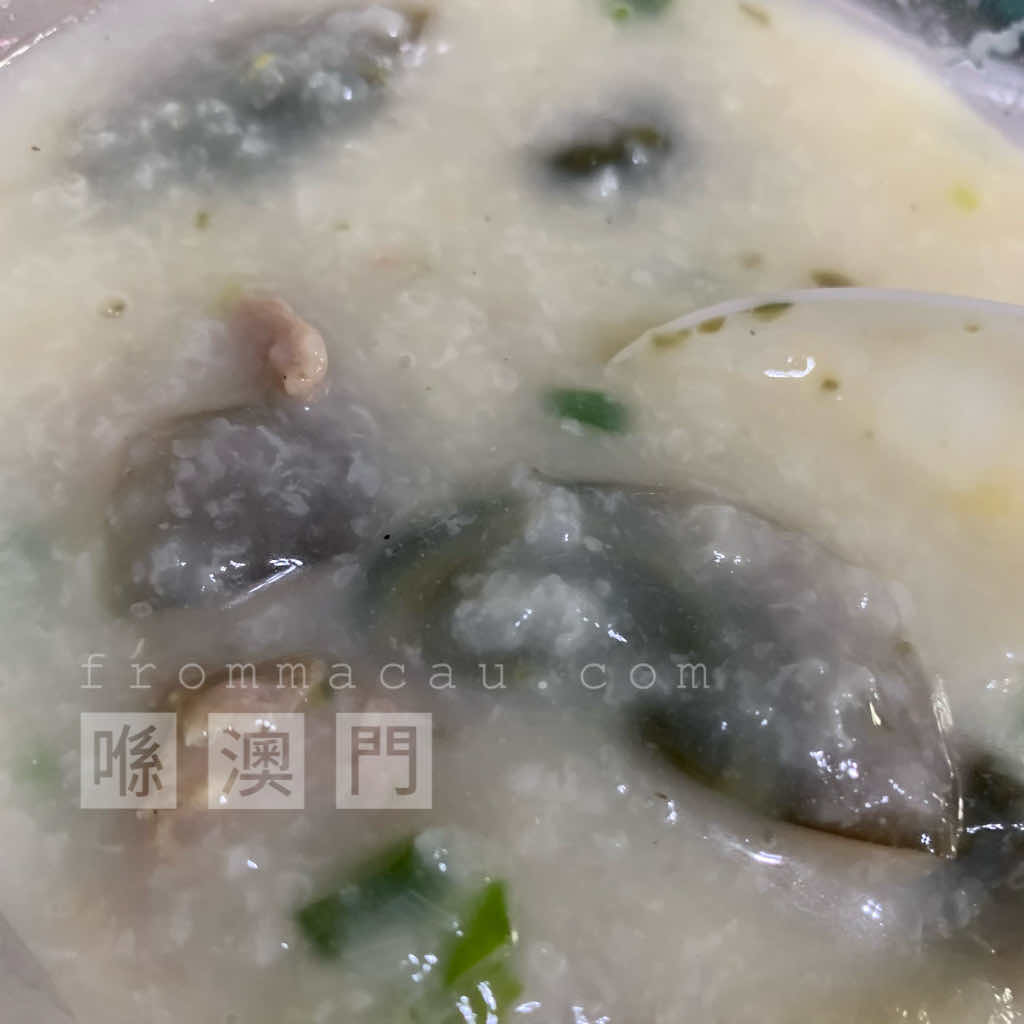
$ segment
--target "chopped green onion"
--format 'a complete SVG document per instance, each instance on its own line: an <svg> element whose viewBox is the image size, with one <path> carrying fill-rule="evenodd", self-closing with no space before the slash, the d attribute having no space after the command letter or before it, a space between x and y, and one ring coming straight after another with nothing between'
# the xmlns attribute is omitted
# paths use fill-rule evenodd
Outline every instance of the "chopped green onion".
<svg viewBox="0 0 1024 1024"><path fill-rule="evenodd" d="M346 916L346 909L342 900L335 892L308 904L300 909L296 915L297 923L308 942L324 957L332 958L340 955L344 944Z"/></svg>
<svg viewBox="0 0 1024 1024"><path fill-rule="evenodd" d="M413 919L413 914L437 913L437 944L442 950L437 968L411 998L396 991L396 1009L402 1020L424 1024L463 1024L466 1019L503 1021L523 988L512 958L516 942L507 907L505 882L489 881L465 904L464 892L450 877L434 872L412 838L401 843L364 865L343 886L301 908L295 917L308 942L325 958L338 958L351 940L367 937L367 923L379 928L390 922L403 930ZM464 922L445 947L442 936L452 918Z"/></svg>
<svg viewBox="0 0 1024 1024"><path fill-rule="evenodd" d="M451 1012L443 1018L442 1024L458 1024L474 1017L466 1015L468 1010L478 1020L502 1019L521 992L523 986L509 959L514 950L515 938L508 913L505 884L499 880L488 883L472 904L463 927L442 958L444 994L455 1001Z"/></svg>
<svg viewBox="0 0 1024 1024"><path fill-rule="evenodd" d="M561 418L574 420L588 426L609 432L620 433L625 430L628 422L628 410L623 404L611 398L600 390L561 388L548 393L546 404L553 413Z"/></svg>
<svg viewBox="0 0 1024 1024"><path fill-rule="evenodd" d="M305 905L296 913L296 921L307 940L323 957L336 958L343 952L351 927L372 918L382 921L407 909L407 903L419 897L431 895L438 883L437 876L423 859L413 839L406 839L362 865L353 873L351 879L328 894Z"/></svg>
<svg viewBox="0 0 1024 1024"><path fill-rule="evenodd" d="M448 953L443 976L446 984L451 985L462 975L471 970L502 947L512 942L512 931L507 909L505 885L498 880L488 884L478 899L461 934Z"/></svg>
<svg viewBox="0 0 1024 1024"><path fill-rule="evenodd" d="M522 992L523 986L518 976L507 962L498 961L472 978L472 985L463 985L453 991L456 1009L436 1024L463 1024L467 1019L481 1022L496 1019L500 1021L506 1019L506 1015ZM475 1016L467 1016L466 1009Z"/></svg>

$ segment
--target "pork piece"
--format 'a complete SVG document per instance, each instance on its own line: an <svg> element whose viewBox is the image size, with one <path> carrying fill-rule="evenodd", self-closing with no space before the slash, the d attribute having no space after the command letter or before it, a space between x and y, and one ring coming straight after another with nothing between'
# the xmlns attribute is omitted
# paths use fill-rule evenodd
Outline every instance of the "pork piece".
<svg viewBox="0 0 1024 1024"><path fill-rule="evenodd" d="M320 397L324 390L328 364L327 350L323 336L317 329L299 316L290 305L280 298L247 296L240 301L233 315L234 332L244 344L251 346L265 359L268 374L275 388L288 397L308 403Z"/></svg>
<svg viewBox="0 0 1024 1024"><path fill-rule="evenodd" d="M182 848L191 845L206 827L214 825L207 812L210 805L208 716L212 714L231 715L259 715L267 730L273 731L276 717L285 714L322 710L326 716L329 707L328 666L325 660L306 654L286 654L274 659L258 663L237 663L205 669L201 686L193 690L187 689L177 680L167 686L160 709L176 712L182 746L179 761L179 793L177 810L152 813L154 849L162 856L178 856ZM237 731L241 734L249 728L248 723L239 721ZM307 728L307 739L313 738Z"/></svg>
<svg viewBox="0 0 1024 1024"><path fill-rule="evenodd" d="M191 690L179 684L169 693L166 703L167 708L177 713L179 730L185 747L206 747L209 738L207 732L208 714L242 714L265 713L269 716L300 711L313 700L326 699L324 688L328 678L328 662L314 656L291 654L257 664L238 662L207 676L197 690Z"/></svg>

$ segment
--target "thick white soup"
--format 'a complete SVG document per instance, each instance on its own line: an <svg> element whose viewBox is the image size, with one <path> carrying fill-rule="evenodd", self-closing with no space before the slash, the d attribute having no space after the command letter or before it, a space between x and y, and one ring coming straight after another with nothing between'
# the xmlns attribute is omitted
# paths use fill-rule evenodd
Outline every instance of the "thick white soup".
<svg viewBox="0 0 1024 1024"><path fill-rule="evenodd" d="M0 1020L14 1024L350 1024L1012 1021L1024 979L1024 449L1024 316L1015 310L1024 277L1024 157L905 50L819 4L785 0L438 0L419 6L327 6L307 0L120 0L0 67L0 701ZM970 16L1011 19L1013 3L982 3Z"/></svg>

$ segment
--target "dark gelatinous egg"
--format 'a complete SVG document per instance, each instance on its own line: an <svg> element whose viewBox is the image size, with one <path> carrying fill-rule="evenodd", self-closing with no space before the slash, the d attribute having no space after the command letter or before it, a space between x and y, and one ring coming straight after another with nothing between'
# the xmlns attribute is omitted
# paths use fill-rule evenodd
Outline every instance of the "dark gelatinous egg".
<svg viewBox="0 0 1024 1024"><path fill-rule="evenodd" d="M595 190L602 195L611 195L649 179L659 172L674 151L673 131L659 118L643 114L628 117L592 117L584 120L564 138L549 142L542 149L541 162L554 182L569 185L582 185Z"/></svg>
<svg viewBox="0 0 1024 1024"><path fill-rule="evenodd" d="M447 511L390 545L369 568L366 601L371 636L394 649L420 651L424 660L459 665L502 664L507 684L569 695L577 707L612 708L634 739L654 746L684 771L776 818L874 842L951 854L960 835L957 781L945 740L942 701L903 636L898 606L882 582L835 557L807 537L724 503L610 486L562 485L531 479L499 499L486 499Z"/></svg>
<svg viewBox="0 0 1024 1024"><path fill-rule="evenodd" d="M1024 916L1024 785L1019 760L1010 761L988 754L975 754L965 758L961 772L963 796L963 837L956 860L938 867L923 882L913 886L903 898L919 920L925 950L938 945L965 956L985 954L994 983L1008 985L1016 975L1011 965L1021 954L1021 921Z"/></svg>
<svg viewBox="0 0 1024 1024"><path fill-rule="evenodd" d="M928 42L937 45L967 44L976 33L987 30L1003 30L1024 16L1024 2L1020 0L916 0L912 4L902 0L858 0L862 5L882 13L901 28L923 38Z"/></svg>
<svg viewBox="0 0 1024 1024"><path fill-rule="evenodd" d="M147 192L182 181L204 182L279 166L314 139L342 130L366 113L384 96L389 78L411 59L425 19L421 15L375 5L338 11L284 28L267 30L196 49L173 75L124 105L84 118L74 145L75 162L87 178L101 186Z"/></svg>
<svg viewBox="0 0 1024 1024"><path fill-rule="evenodd" d="M355 453L337 428L299 408L270 406L197 414L162 425L133 442L106 513L110 577L115 604L123 612L138 604L150 607L218 607L237 600L279 578L353 548L358 539L354 523L373 506L377 483L373 473L358 471L365 457Z"/></svg>

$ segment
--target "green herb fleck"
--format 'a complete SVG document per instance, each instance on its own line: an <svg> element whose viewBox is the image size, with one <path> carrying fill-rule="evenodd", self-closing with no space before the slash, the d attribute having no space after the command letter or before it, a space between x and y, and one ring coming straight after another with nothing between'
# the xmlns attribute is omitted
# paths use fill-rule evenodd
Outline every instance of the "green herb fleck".
<svg viewBox="0 0 1024 1024"><path fill-rule="evenodd" d="M126 312L127 304L123 298L117 297L113 297L108 299L101 305L100 310L101 315L108 318L115 319L119 318Z"/></svg>
<svg viewBox="0 0 1024 1024"><path fill-rule="evenodd" d="M387 64L381 60L373 59L362 66L360 73L361 77L371 86L379 88L386 86L391 78L391 71Z"/></svg>
<svg viewBox="0 0 1024 1024"><path fill-rule="evenodd" d="M981 325L975 322L970 322L964 325L964 331L971 334L975 334L981 332Z"/></svg>
<svg viewBox="0 0 1024 1024"><path fill-rule="evenodd" d="M351 226L350 222L346 220L336 220L333 225L334 230L338 232L345 232L350 230Z"/></svg>
<svg viewBox="0 0 1024 1024"><path fill-rule="evenodd" d="M559 388L548 393L546 403L549 410L561 418L570 419L600 430L616 433L625 431L629 419L627 407L599 390L587 389Z"/></svg>
<svg viewBox="0 0 1024 1024"><path fill-rule="evenodd" d="M759 320L766 322L773 321L782 315L792 307L792 303L786 302L774 302L760 305L751 310L751 314Z"/></svg>
<svg viewBox="0 0 1024 1024"><path fill-rule="evenodd" d="M209 227L211 220L211 214L206 210L200 210L196 212L194 220L194 225L197 230L205 230Z"/></svg>
<svg viewBox="0 0 1024 1024"><path fill-rule="evenodd" d="M684 343L691 335L691 329L684 328L679 330L670 332L658 333L654 334L651 338L651 343L657 348L668 348Z"/></svg>
<svg viewBox="0 0 1024 1024"><path fill-rule="evenodd" d="M816 285L823 288L831 288L854 287L856 282L844 273L827 269L811 270L811 278Z"/></svg>
<svg viewBox="0 0 1024 1024"><path fill-rule="evenodd" d="M740 2L738 5L739 10L762 27L770 27L772 23L771 13L760 5L755 3L745 2Z"/></svg>
<svg viewBox="0 0 1024 1024"><path fill-rule="evenodd" d="M263 70L273 64L276 58L274 54L269 52L262 52L252 59L249 68L250 73L258 72Z"/></svg>
<svg viewBox="0 0 1024 1024"><path fill-rule="evenodd" d="M821 390L828 392L834 392L838 390L840 386L839 381L833 377L825 377L821 382Z"/></svg>
<svg viewBox="0 0 1024 1024"><path fill-rule="evenodd" d="M650 17L660 15L671 4L672 0L614 0L606 5L606 9L613 20L624 22L635 16Z"/></svg>
<svg viewBox="0 0 1024 1024"><path fill-rule="evenodd" d="M959 208L965 212L973 212L977 210L980 204L980 199L976 190L968 184L960 182L954 185L950 191L950 197L953 203Z"/></svg>
<svg viewBox="0 0 1024 1024"><path fill-rule="evenodd" d="M726 322L726 317L722 316L708 319L697 325L697 330L702 333L707 334L711 334L716 333L722 329Z"/></svg>

